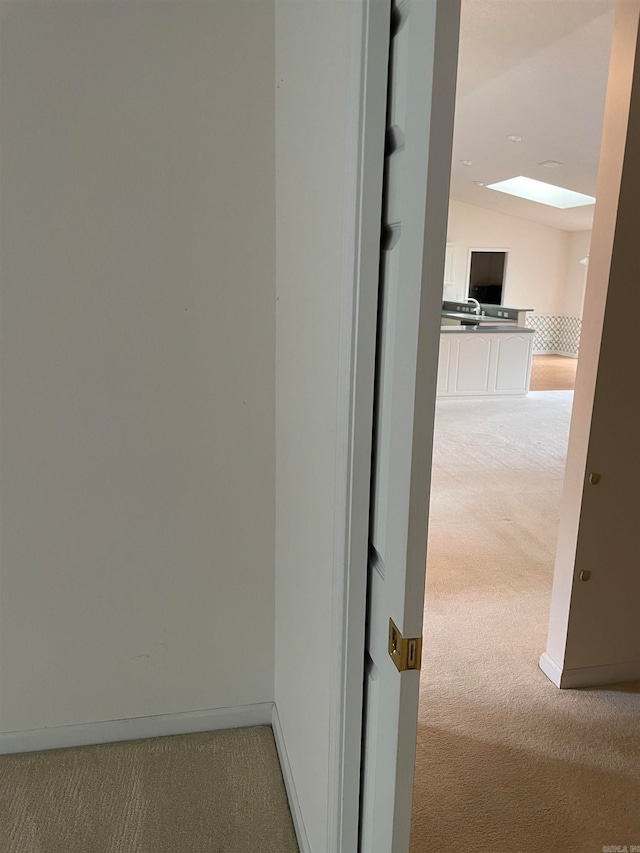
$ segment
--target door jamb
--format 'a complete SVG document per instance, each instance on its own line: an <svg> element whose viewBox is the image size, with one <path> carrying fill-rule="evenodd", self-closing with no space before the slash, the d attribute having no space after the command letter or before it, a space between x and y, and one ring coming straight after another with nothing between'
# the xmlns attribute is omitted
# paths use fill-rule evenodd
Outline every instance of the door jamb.
<svg viewBox="0 0 640 853"><path fill-rule="evenodd" d="M332 637L331 705L328 808L328 846L334 853L351 853L358 849L362 717L371 458L380 241L390 19L390 0L364 0L351 6L348 35L350 62L347 90L347 125L344 180L341 330L338 387L337 447L335 493Z"/></svg>
<svg viewBox="0 0 640 853"><path fill-rule="evenodd" d="M351 8L348 34L350 62L347 85L347 109L342 240L343 244L341 326L338 386L337 448L335 490L332 635L334 639L331 664L330 739L327 840L332 853L352 853L359 849L360 780L371 464L380 246L390 27L390 0L361 0ZM449 175L431 178L438 183L446 179L445 198L448 194ZM442 267L446 235L433 235L442 247Z"/></svg>

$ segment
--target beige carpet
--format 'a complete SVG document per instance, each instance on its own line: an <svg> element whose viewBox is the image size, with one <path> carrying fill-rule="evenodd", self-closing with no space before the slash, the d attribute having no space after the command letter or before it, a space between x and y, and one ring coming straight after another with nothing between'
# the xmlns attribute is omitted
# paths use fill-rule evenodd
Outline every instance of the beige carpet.
<svg viewBox="0 0 640 853"><path fill-rule="evenodd" d="M271 728L263 726L225 731L0 757L0 852L5 853L298 853Z"/></svg>
<svg viewBox="0 0 640 853"><path fill-rule="evenodd" d="M474 401L444 400L438 402L424 632L425 636L411 853L466 851L477 853L600 853L606 845L640 845L640 684L586 690L558 691L538 669L537 662L545 644L562 480L572 392L534 393L523 399Z"/></svg>

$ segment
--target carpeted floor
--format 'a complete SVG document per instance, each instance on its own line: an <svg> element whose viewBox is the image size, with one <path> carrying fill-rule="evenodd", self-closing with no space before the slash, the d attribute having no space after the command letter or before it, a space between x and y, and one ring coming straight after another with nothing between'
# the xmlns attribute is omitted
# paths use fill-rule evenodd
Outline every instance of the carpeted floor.
<svg viewBox="0 0 640 853"><path fill-rule="evenodd" d="M533 393L519 400L438 400L424 628L424 648L411 853L444 853L452 850L496 853L600 853L606 845L640 845L640 683L603 689L558 691L536 666L545 643L572 392Z"/></svg>
<svg viewBox="0 0 640 853"><path fill-rule="evenodd" d="M0 757L0 852L5 853L294 853L298 851L271 727L257 727Z"/></svg>
<svg viewBox="0 0 640 853"><path fill-rule="evenodd" d="M558 515L572 392L539 392L517 400L439 400L437 414L424 633L425 637L411 849L413 853L444 853L452 850L479 853L599 853L606 846L640 845L640 683L595 690L557 691L536 666L545 644ZM0 757L0 853L298 853L270 727L245 729Z"/></svg>

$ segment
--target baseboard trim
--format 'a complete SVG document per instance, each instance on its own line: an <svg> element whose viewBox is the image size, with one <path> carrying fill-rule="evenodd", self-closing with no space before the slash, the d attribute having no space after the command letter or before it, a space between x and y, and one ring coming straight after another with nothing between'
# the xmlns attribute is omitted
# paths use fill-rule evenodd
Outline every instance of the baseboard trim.
<svg viewBox="0 0 640 853"><path fill-rule="evenodd" d="M542 671L556 687L560 688L561 684L562 671L560 668L549 656L546 652L540 655L539 666Z"/></svg>
<svg viewBox="0 0 640 853"><path fill-rule="evenodd" d="M263 703L172 714L149 716L19 731L0 732L0 754L7 754L149 738L258 725L271 725L273 702Z"/></svg>
<svg viewBox="0 0 640 853"><path fill-rule="evenodd" d="M282 773L300 853L311 853L310 847L298 798L294 779L289 760L282 728L275 703L272 709L272 718L271 722Z"/></svg>
<svg viewBox="0 0 640 853"><path fill-rule="evenodd" d="M540 658L539 667L558 688L567 689L585 687L596 687L631 681L640 680L640 662L634 662L568 669L562 669L549 657L547 653L543 653Z"/></svg>
<svg viewBox="0 0 640 853"><path fill-rule="evenodd" d="M578 359L579 355L575 351L569 352L570 351L554 350L540 350L532 349L532 355L556 355L563 356L571 358Z"/></svg>

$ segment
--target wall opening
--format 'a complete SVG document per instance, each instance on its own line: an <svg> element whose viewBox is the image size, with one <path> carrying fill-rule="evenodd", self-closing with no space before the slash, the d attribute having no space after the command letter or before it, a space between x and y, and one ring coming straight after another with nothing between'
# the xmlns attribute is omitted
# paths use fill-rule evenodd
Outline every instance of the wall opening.
<svg viewBox="0 0 640 853"><path fill-rule="evenodd" d="M507 266L507 251L477 250L471 250L470 257L468 291L468 296L476 299L482 303L497 305L502 305L505 275Z"/></svg>

